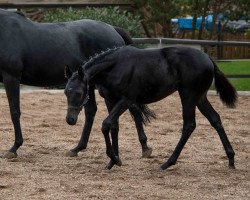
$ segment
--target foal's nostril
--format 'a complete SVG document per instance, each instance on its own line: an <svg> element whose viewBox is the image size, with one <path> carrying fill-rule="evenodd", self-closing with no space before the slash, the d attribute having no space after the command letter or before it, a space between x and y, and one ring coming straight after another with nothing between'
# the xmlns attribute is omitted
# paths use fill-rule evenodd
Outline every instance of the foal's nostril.
<svg viewBox="0 0 250 200"><path fill-rule="evenodd" d="M74 118L72 117L67 117L66 120L69 125L74 125L76 122Z"/></svg>

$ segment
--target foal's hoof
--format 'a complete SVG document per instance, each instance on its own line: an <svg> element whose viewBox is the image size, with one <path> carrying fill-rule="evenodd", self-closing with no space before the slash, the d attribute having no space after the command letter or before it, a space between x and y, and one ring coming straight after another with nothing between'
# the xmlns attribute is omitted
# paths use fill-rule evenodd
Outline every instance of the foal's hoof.
<svg viewBox="0 0 250 200"><path fill-rule="evenodd" d="M231 169L235 169L235 165L233 164L229 164L229 168Z"/></svg>
<svg viewBox="0 0 250 200"><path fill-rule="evenodd" d="M3 158L9 159L16 158L17 158L17 153L13 153L13 152L8 151L6 152L2 155L0 156Z"/></svg>
<svg viewBox="0 0 250 200"><path fill-rule="evenodd" d="M142 151L142 158L149 158L151 156L152 152L152 148L148 147L148 148Z"/></svg>
<svg viewBox="0 0 250 200"><path fill-rule="evenodd" d="M176 164L174 163L166 162L162 164L161 167L162 170L165 170L171 166Z"/></svg>
<svg viewBox="0 0 250 200"><path fill-rule="evenodd" d="M115 157L119 160L115 163L113 160L110 160L110 161L106 167L106 169L110 169L108 170L113 169L111 168L115 165L122 166L122 161L117 157Z"/></svg>
<svg viewBox="0 0 250 200"><path fill-rule="evenodd" d="M68 157L77 157L78 155L78 153L74 151L71 151L71 150L67 152L66 155Z"/></svg>

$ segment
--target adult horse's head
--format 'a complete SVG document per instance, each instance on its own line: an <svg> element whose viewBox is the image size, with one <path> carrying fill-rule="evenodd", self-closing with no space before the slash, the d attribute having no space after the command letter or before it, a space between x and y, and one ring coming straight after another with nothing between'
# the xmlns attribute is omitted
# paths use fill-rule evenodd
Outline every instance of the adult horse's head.
<svg viewBox="0 0 250 200"><path fill-rule="evenodd" d="M70 67L66 66L65 71L65 75L68 80L64 92L67 98L68 107L67 112L66 120L69 125L75 125L77 121L78 117L79 114L83 107L87 102L89 98L88 93L88 85L86 81L84 79L84 75L81 68L78 71L73 73L69 68Z"/></svg>

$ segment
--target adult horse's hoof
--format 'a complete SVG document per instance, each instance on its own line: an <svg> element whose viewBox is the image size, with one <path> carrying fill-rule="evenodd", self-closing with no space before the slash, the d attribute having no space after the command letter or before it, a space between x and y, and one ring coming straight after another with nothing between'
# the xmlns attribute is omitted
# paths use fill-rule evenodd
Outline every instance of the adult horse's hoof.
<svg viewBox="0 0 250 200"><path fill-rule="evenodd" d="M152 152L152 148L148 147L148 148L142 151L142 158L149 158L151 156Z"/></svg>
<svg viewBox="0 0 250 200"><path fill-rule="evenodd" d="M70 151L72 150L68 151L65 155L68 157L77 157L78 155L78 153L74 151Z"/></svg>
<svg viewBox="0 0 250 200"><path fill-rule="evenodd" d="M113 169L111 168L115 165L122 166L122 161L120 160L121 159L116 156L116 157L118 160L116 164L113 160L110 160L110 161L106 167L106 169L110 169L108 170Z"/></svg>
<svg viewBox="0 0 250 200"><path fill-rule="evenodd" d="M13 153L13 152L8 151L6 152L2 155L0 156L3 158L9 159L16 158L17 158L17 153Z"/></svg>

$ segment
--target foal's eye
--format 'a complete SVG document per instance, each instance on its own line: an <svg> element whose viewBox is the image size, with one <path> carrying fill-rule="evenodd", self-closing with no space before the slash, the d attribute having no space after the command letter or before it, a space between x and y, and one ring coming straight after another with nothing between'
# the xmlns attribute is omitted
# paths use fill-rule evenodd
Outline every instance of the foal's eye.
<svg viewBox="0 0 250 200"><path fill-rule="evenodd" d="M82 93L81 92L77 92L74 94L78 97L81 97Z"/></svg>

